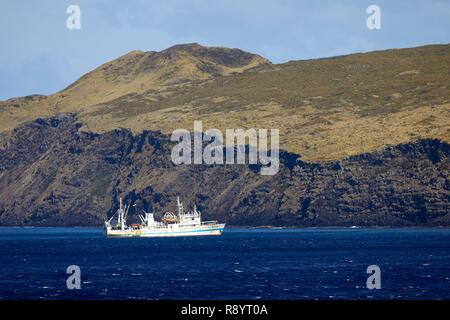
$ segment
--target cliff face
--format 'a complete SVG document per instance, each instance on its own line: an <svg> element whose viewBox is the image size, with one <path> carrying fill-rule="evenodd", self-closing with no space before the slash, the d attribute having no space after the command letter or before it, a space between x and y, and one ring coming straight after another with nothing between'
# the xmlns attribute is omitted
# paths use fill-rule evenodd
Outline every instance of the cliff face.
<svg viewBox="0 0 450 320"><path fill-rule="evenodd" d="M232 225L327 226L375 225L403 226L424 225L450 225L450 146L438 140L421 140L331 162L321 163L302 162L295 153L280 152L280 171L274 176L260 176L257 166L239 165L186 165L176 166L171 162L170 155L173 144L165 134L148 130L136 136L126 129L114 130L99 134L79 131L81 125L73 114L32 121L0 136L0 225L98 225L117 208L119 196L136 205L131 218L142 210L160 212L175 210L175 196L179 194L186 205L196 203L206 219L217 219Z"/></svg>

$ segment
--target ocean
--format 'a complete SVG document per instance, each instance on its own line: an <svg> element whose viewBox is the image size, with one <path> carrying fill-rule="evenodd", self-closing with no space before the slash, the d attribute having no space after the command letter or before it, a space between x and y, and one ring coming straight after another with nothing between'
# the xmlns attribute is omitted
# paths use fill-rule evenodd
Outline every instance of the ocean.
<svg viewBox="0 0 450 320"><path fill-rule="evenodd" d="M415 228L393 229L384 228L254 229L225 229L223 236L213 237L152 238L105 238L101 228L0 228L0 299L227 299L450 299L450 229ZM80 266L80 289L67 289L66 280L71 275L66 272L69 265ZM368 289L366 283L368 277L367 268L372 265L379 266L381 289Z"/></svg>

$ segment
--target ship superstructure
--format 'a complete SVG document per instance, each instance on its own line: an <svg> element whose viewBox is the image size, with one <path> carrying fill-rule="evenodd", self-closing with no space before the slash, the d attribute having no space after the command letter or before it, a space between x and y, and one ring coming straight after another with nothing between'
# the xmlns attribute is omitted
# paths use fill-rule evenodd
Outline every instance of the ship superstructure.
<svg viewBox="0 0 450 320"><path fill-rule="evenodd" d="M123 205L121 197L120 200L119 208L116 212L109 220L105 221L105 232L107 236L116 237L164 237L187 236L216 235L221 235L224 229L225 225L214 221L201 222L201 212L194 206L193 210L189 212L185 212L183 205L177 196L177 206L178 210L177 214L166 212L160 222L156 221L154 214L145 212L139 215L140 223L127 225L126 222L130 205Z"/></svg>

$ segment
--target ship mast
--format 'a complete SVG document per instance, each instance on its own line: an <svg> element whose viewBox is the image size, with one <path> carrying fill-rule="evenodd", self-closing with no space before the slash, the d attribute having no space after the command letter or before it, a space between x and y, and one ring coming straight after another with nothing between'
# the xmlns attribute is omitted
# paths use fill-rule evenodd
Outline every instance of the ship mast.
<svg viewBox="0 0 450 320"><path fill-rule="evenodd" d="M118 214L119 221L118 221L122 231L123 230L125 229L125 211L123 207L122 198L120 198L120 200L119 215Z"/></svg>
<svg viewBox="0 0 450 320"><path fill-rule="evenodd" d="M183 215L184 212L183 205L180 201L179 196L177 196L177 201L178 211L178 215Z"/></svg>

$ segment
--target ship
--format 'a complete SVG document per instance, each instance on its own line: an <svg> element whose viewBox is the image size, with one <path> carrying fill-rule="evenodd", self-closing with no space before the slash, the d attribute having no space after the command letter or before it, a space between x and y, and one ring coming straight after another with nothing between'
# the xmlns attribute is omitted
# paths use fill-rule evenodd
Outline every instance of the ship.
<svg viewBox="0 0 450 320"><path fill-rule="evenodd" d="M192 211L185 211L183 205L177 196L177 206L178 210L177 214L169 212L165 213L160 221L156 221L154 213L144 212L138 215L140 223L127 225L127 218L130 205L123 205L121 197L119 203L119 208L110 219L105 221L105 235L108 237L164 237L197 236L204 236L221 235L226 225L217 221L201 221L201 212L194 206Z"/></svg>

